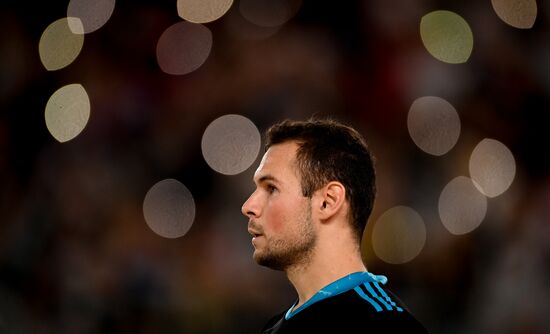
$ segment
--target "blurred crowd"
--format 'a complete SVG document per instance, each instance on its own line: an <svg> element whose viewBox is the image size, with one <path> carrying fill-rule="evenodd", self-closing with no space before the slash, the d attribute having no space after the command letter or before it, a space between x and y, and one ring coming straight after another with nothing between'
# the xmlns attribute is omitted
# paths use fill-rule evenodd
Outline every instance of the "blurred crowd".
<svg viewBox="0 0 550 334"><path fill-rule="evenodd" d="M262 132L274 122L287 118L301 119L327 115L349 123L362 131L376 157L379 195L362 243L368 270L389 276L389 288L397 293L432 333L550 333L550 260L550 130L550 24L550 5L539 2L537 21L532 29L514 29L498 19L489 1L348 1L340 3L303 0L295 16L282 26L270 29L243 22L237 0L225 16L205 25L213 32L213 51L200 69L179 77L161 72L154 55L158 38L166 28L179 20L174 1L118 1L107 25L86 36L83 50L72 65L51 73L42 67L37 50L41 33L51 22L66 15L66 3L6 1L0 5L0 107L0 333L255 333L273 313L282 311L294 301L295 294L283 274L257 266L251 258L252 248L240 207L253 188L252 175L259 160L243 173L235 176L219 175L208 166L201 155L201 136L210 122L226 113L247 116ZM452 235L441 225L436 204L442 188L454 177L468 174L468 160L474 146L487 136L505 143L515 156L517 171L513 184L503 195L488 199L488 214L478 229L464 235ZM385 211L398 204L413 207L423 218L428 232L423 252L407 264L393 265L376 258L370 243L373 222ZM416 97L439 96L453 104L460 116L462 131L456 147L442 157L430 156L417 148L407 132L407 111ZM194 224L185 236L171 240L156 235L145 223L142 210L144 195L155 182L171 177L187 185L197 204ZM439 8L455 11L468 21L475 37L471 58L465 64L446 64L432 57L423 46L418 33L421 16ZM44 108L50 95L62 85L79 82L87 89L91 103L90 122L77 138L61 144L49 134L44 121Z"/></svg>

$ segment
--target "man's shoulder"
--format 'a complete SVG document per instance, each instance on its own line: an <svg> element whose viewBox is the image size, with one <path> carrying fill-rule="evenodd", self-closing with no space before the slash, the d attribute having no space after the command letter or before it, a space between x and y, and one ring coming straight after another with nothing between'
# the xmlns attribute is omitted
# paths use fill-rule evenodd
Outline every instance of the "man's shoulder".
<svg viewBox="0 0 550 334"><path fill-rule="evenodd" d="M352 330L364 328L397 331L405 330L409 333L426 333L425 329L412 315L401 301L384 286L387 282L387 277L379 276L366 272L357 272L344 277L326 286L318 292L305 303L297 308L292 308L275 316L267 323L262 332L268 334L311 332L348 332Z"/></svg>
<svg viewBox="0 0 550 334"><path fill-rule="evenodd" d="M302 331L317 333L332 332L347 332L357 329L368 328L372 330L377 329L388 331L399 331L404 330L408 333L427 333L424 328L409 312L403 303L399 300L388 290L376 287L358 286L358 289L353 289L333 297L325 299L306 308L291 317L284 318L287 312L278 313L268 321L261 332L266 334L277 333L298 333Z"/></svg>
<svg viewBox="0 0 550 334"><path fill-rule="evenodd" d="M381 316L386 317L400 317L401 315L409 313L407 307L392 293L375 282L365 282L346 292L330 298L311 306L312 313L317 313L339 318L352 320L356 317L360 319L370 320Z"/></svg>
<svg viewBox="0 0 550 334"><path fill-rule="evenodd" d="M376 328L382 330L400 331L405 330L409 333L427 333L426 329L422 325L410 312L406 305L393 293L378 282L365 282L342 295L340 299L334 298L332 307L334 311L343 322L347 322L351 325L347 328L358 328L363 327Z"/></svg>

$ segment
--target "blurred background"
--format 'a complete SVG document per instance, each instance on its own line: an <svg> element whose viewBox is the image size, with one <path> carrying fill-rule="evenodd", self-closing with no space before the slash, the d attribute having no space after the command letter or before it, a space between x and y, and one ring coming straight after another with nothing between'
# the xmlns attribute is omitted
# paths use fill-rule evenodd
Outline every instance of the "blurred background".
<svg viewBox="0 0 550 334"><path fill-rule="evenodd" d="M504 0L480 1L375 0L332 2L306 0L164 1L126 0L26 2L7 0L0 5L0 333L256 333L270 316L291 306L296 294L282 273L256 266L251 256L253 250L240 207L254 188L252 177L263 151L260 134L277 120L328 116L353 125L365 136L377 160L378 197L363 240L363 254L369 271L389 276L389 286L432 333L548 333L550 301L550 130L550 5L541 1Z"/></svg>

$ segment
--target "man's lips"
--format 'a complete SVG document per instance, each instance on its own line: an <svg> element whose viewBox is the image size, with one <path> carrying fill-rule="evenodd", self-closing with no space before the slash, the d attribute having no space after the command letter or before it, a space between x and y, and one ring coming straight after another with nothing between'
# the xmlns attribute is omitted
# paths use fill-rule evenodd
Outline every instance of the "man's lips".
<svg viewBox="0 0 550 334"><path fill-rule="evenodd" d="M248 233L254 237L258 237L264 235L258 231L250 229L248 229Z"/></svg>
<svg viewBox="0 0 550 334"><path fill-rule="evenodd" d="M255 233L253 232L251 233L252 237L251 242L255 249L258 245L259 239L263 237L263 234Z"/></svg>

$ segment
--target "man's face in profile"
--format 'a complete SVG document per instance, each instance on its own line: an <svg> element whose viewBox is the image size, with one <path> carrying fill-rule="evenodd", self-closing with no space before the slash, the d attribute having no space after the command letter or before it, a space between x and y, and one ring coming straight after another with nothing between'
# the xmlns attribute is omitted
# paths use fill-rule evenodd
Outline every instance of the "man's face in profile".
<svg viewBox="0 0 550 334"><path fill-rule="evenodd" d="M283 270L291 265L307 261L311 255L316 239L311 213L311 199L303 196L297 167L295 162L296 152L298 145L294 142L287 142L269 147L253 177L257 188L243 205L242 210L243 214L249 218L248 231L253 236L252 243L255 249L253 256L257 263L278 270Z"/></svg>

